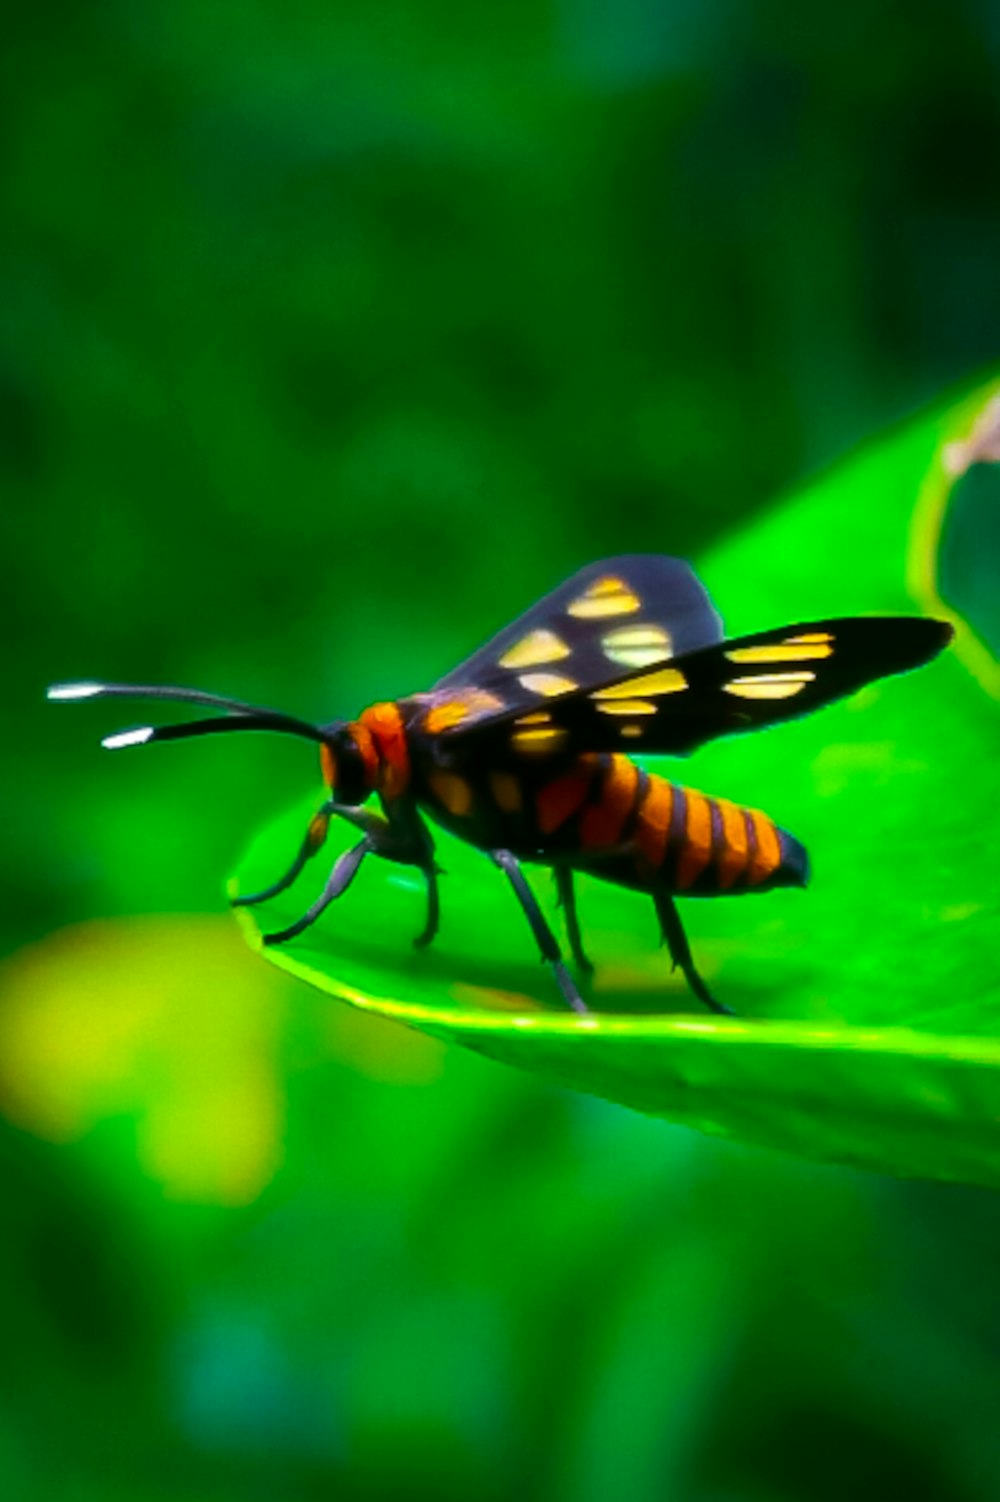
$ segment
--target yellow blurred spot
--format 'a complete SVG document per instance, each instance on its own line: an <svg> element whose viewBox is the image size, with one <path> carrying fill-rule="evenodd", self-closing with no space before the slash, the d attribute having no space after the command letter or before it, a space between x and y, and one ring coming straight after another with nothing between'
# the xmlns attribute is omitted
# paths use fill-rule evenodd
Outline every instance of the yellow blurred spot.
<svg viewBox="0 0 1000 1502"><path fill-rule="evenodd" d="M122 1115L135 1117L138 1155L145 1171L171 1198L190 1203L249 1204L269 1182L280 1162L284 1104L274 1065L280 987L242 943L230 920L195 917L97 922L62 931L10 958L0 969L0 1109L14 1123L55 1143L79 1140L100 1121Z"/></svg>
<svg viewBox="0 0 1000 1502"><path fill-rule="evenodd" d="M294 1018L298 1067L322 1066L332 1055L373 1080L424 1085L439 1077L444 1047L436 1041L345 1005L340 1007L265 964L247 948L230 917L188 916L94 922L62 930L0 964L0 1112L15 1125L53 1143L78 1142L105 1120L126 1118L133 1122L138 1164L168 1199L183 1203L238 1207L254 1202L281 1166L286 1107L283 1073L288 1018Z"/></svg>

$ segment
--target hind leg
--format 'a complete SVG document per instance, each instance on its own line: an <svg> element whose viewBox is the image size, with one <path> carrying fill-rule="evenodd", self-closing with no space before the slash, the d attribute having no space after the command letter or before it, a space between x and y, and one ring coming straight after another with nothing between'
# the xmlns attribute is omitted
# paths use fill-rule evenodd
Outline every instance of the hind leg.
<svg viewBox="0 0 1000 1502"><path fill-rule="evenodd" d="M655 892L653 898L665 942L668 948L674 967L682 970L692 991L707 1007L720 1014L733 1015L732 1010L714 998L704 981L696 970L688 941L672 898L666 894Z"/></svg>
<svg viewBox="0 0 1000 1502"><path fill-rule="evenodd" d="M555 865L554 870L557 886L559 904L563 909L565 915L567 935L576 965L584 972L592 972L594 967L583 948L576 906L572 869L563 865Z"/></svg>

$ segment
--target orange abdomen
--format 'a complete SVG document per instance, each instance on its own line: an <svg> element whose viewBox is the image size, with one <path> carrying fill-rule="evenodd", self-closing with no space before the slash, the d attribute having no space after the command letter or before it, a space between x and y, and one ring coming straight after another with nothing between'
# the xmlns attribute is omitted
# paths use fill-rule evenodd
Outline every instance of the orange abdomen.
<svg viewBox="0 0 1000 1502"><path fill-rule="evenodd" d="M808 879L808 859L802 844L778 826L765 814L652 776L637 817L635 841L639 849L637 872L648 876L652 885L661 884L669 891L683 895L716 895L768 890L780 886L804 886Z"/></svg>
<svg viewBox="0 0 1000 1502"><path fill-rule="evenodd" d="M553 836L552 847L568 863L618 884L694 897L764 891L780 886L804 886L808 878L808 859L802 845L763 813L686 788L644 771L624 755L582 757L570 772L539 790L535 806L542 834Z"/></svg>

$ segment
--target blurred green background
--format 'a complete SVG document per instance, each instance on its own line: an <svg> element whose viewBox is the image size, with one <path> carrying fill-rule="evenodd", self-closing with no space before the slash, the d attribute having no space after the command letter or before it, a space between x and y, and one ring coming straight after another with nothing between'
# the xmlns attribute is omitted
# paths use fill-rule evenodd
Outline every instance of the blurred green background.
<svg viewBox="0 0 1000 1502"><path fill-rule="evenodd" d="M88 1502L236 1498L667 1498L681 1502L794 1502L853 1497L996 1499L1000 1469L1000 1203L985 1192L883 1181L697 1138L359 1016L285 980L242 949L220 889L251 829L300 796L317 774L306 746L261 737L106 758L96 740L129 716L43 705L44 684L79 676L189 683L324 719L430 683L502 622L587 560L632 549L693 556L800 478L999 353L1000 8L986 0L884 2L810 11L788 0L575 0L469 8L444 0L381 4L57 2L8 14L0 57L3 177L0 270L0 482L7 691L0 1023L0 1496Z"/></svg>

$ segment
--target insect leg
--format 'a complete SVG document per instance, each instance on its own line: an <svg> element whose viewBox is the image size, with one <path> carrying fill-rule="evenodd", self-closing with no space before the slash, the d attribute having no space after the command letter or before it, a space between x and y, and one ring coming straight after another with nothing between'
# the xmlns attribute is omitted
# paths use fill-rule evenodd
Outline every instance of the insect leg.
<svg viewBox="0 0 1000 1502"><path fill-rule="evenodd" d="M489 852L490 858L507 876L529 923L544 960L552 965L556 980L565 1001L570 1008L579 1013L586 1013L587 1009L562 959L558 944L521 870L520 864L510 851L498 849Z"/></svg>
<svg viewBox="0 0 1000 1502"><path fill-rule="evenodd" d="M231 901L232 906L249 906L263 902L282 892L292 885L306 864L322 847L326 839L331 816L339 810L334 800L330 800L319 809L310 822L306 835L299 852L288 871L272 885L255 893L238 896Z"/></svg>
<svg viewBox="0 0 1000 1502"><path fill-rule="evenodd" d="M282 943L296 936L313 924L326 908L346 891L353 880L365 857L376 848L370 837L366 836L363 840L340 856L334 866L321 894L300 919L285 929L272 933L262 935L262 942L268 946Z"/></svg>
<svg viewBox="0 0 1000 1502"><path fill-rule="evenodd" d="M424 927L414 940L415 947L426 947L438 933L440 906L437 877L441 869L435 864L433 839L417 810L404 802L388 804L388 817L368 808L336 805L334 810L365 833L375 854L399 864L416 866L423 872L427 883L427 914Z"/></svg>
<svg viewBox="0 0 1000 1502"><path fill-rule="evenodd" d="M427 881L427 915L424 928L413 940L414 947L423 948L430 944L438 932L440 912L440 904L437 877L439 868L432 861L430 865L422 867Z"/></svg>
<svg viewBox="0 0 1000 1502"><path fill-rule="evenodd" d="M572 870L567 866L559 864L554 867L557 886L559 904L563 909L565 914L567 934L576 965L583 971L592 972L594 967L583 949L577 913Z"/></svg>
<svg viewBox="0 0 1000 1502"><path fill-rule="evenodd" d="M733 1015L732 1010L715 999L695 968L691 951L679 916L672 898L664 893L654 892L653 899L662 930L674 967L682 970L694 994L712 1010L719 1013Z"/></svg>

